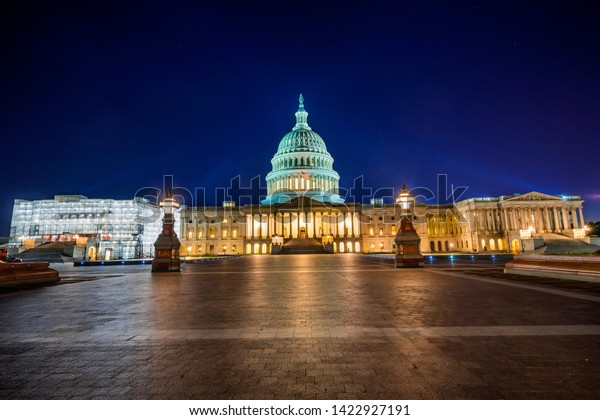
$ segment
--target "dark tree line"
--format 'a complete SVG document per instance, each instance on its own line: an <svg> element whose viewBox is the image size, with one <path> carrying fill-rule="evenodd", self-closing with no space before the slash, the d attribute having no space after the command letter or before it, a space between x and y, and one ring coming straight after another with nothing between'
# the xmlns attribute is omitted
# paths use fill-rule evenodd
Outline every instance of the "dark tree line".
<svg viewBox="0 0 600 420"><path fill-rule="evenodd" d="M588 233L591 236L600 236L600 222L587 222L586 225L589 228Z"/></svg>

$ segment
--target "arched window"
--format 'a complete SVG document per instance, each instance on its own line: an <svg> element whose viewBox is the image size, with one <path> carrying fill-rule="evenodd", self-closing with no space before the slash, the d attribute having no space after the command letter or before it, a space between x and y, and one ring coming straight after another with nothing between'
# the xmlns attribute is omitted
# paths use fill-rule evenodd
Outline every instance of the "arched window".
<svg viewBox="0 0 600 420"><path fill-rule="evenodd" d="M354 248L355 252L358 252L356 253L360 252L360 244L357 240L357 242L355 242Z"/></svg>
<svg viewBox="0 0 600 420"><path fill-rule="evenodd" d="M352 252L352 244L351 242L347 242L346 246L347 248L347 252Z"/></svg>
<svg viewBox="0 0 600 420"><path fill-rule="evenodd" d="M437 243L438 251L440 251L441 253L442 249L442 245L441 241L438 241Z"/></svg>
<svg viewBox="0 0 600 420"><path fill-rule="evenodd" d="M482 249L480 250L485 251L487 250L486 243L484 239L481 239L481 247Z"/></svg>
<svg viewBox="0 0 600 420"><path fill-rule="evenodd" d="M495 241L494 239L490 239L489 242L489 246L491 251L495 251L496 247L495 245Z"/></svg>
<svg viewBox="0 0 600 420"><path fill-rule="evenodd" d="M268 244L264 243L263 242L262 247L261 253L263 254L267 254L267 245Z"/></svg>
<svg viewBox="0 0 600 420"><path fill-rule="evenodd" d="M260 248L260 244L256 243L254 245L254 254L259 254Z"/></svg>
<svg viewBox="0 0 600 420"><path fill-rule="evenodd" d="M504 246L503 241L502 239L498 239L497 243L498 245L498 250L502 251L503 249L504 251Z"/></svg>
<svg viewBox="0 0 600 420"><path fill-rule="evenodd" d="M343 242L340 242L339 247L339 249L340 253L344 253L345 251L345 247Z"/></svg>
<svg viewBox="0 0 600 420"><path fill-rule="evenodd" d="M448 241L445 241L444 246L445 246L445 250L447 253L450 249L449 250L449 245Z"/></svg>
<svg viewBox="0 0 600 420"><path fill-rule="evenodd" d="M430 252L435 252L435 245L434 241L430 241Z"/></svg>

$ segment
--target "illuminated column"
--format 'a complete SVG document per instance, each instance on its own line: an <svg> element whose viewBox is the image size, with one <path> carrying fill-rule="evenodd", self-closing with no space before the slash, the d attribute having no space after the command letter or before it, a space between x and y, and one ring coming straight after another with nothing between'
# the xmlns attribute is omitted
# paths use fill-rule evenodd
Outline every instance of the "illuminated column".
<svg viewBox="0 0 600 420"><path fill-rule="evenodd" d="M555 232L559 232L561 229L560 224L560 220L558 214L557 208L553 206L552 211L553 209L554 223L554 230Z"/></svg>
<svg viewBox="0 0 600 420"><path fill-rule="evenodd" d="M520 209L519 207L517 210L517 221L519 229L525 229L523 228L524 222L524 218L521 207Z"/></svg>
<svg viewBox="0 0 600 420"><path fill-rule="evenodd" d="M345 238L344 219L344 215L341 211L339 214L338 212L337 222L338 226L337 227L338 231L338 235L343 238L344 236Z"/></svg>
<svg viewBox="0 0 600 420"><path fill-rule="evenodd" d="M311 238L315 237L315 226L314 213L312 212L307 212L307 238Z"/></svg>
<svg viewBox="0 0 600 420"><path fill-rule="evenodd" d="M283 216L283 228L284 230L283 235L286 239L287 238L291 237L291 233L290 214L288 213L284 213Z"/></svg>
<svg viewBox="0 0 600 420"><path fill-rule="evenodd" d="M550 221L550 216L549 209L548 207L544 207L543 210L544 214L545 226L546 231L550 232L552 231L552 227Z"/></svg>
<svg viewBox="0 0 600 420"><path fill-rule="evenodd" d="M298 224L299 220L297 213L290 213L291 234L292 239L293 238L297 238L298 234Z"/></svg>
<svg viewBox="0 0 600 420"><path fill-rule="evenodd" d="M268 217L269 225L268 232L268 236L270 237L274 235L275 231L275 221L274 216L273 214L269 214Z"/></svg>
<svg viewBox="0 0 600 420"><path fill-rule="evenodd" d="M565 207L562 207L561 210L563 221L564 229L568 230L569 229L571 228L570 224L568 220L568 216Z"/></svg>
<svg viewBox="0 0 600 420"><path fill-rule="evenodd" d="M585 226L584 215L583 217L582 207L578 207L577 210L578 211L581 225L582 228L586 227Z"/></svg>
<svg viewBox="0 0 600 420"><path fill-rule="evenodd" d="M302 227L304 230L304 231L305 236L307 231L306 220L307 222L306 216L304 212L300 212L298 215L298 231L300 234Z"/></svg>
<svg viewBox="0 0 600 420"><path fill-rule="evenodd" d="M483 209L482 212L484 220L484 229L487 233L488 232L490 231L490 227L489 212L487 209Z"/></svg>
<svg viewBox="0 0 600 420"><path fill-rule="evenodd" d="M503 230L506 231L510 230L509 221L508 217L507 210L506 208L503 208L503 218L504 216L503 223Z"/></svg>
<svg viewBox="0 0 600 420"><path fill-rule="evenodd" d="M315 237L319 238L323 235L322 222L322 213L320 212L315 212Z"/></svg>
<svg viewBox="0 0 600 420"><path fill-rule="evenodd" d="M360 237L360 216L358 212L354 212L353 215L353 233L355 237Z"/></svg>
<svg viewBox="0 0 600 420"><path fill-rule="evenodd" d="M571 208L571 217L573 224L573 228L575 229L579 229L578 221L577 216L577 212L576 214L575 208Z"/></svg>
<svg viewBox="0 0 600 420"><path fill-rule="evenodd" d="M332 234L337 237L339 235L338 232L338 225L337 220L338 218L337 213L333 212L331 212L331 217L330 222L331 224Z"/></svg>
<svg viewBox="0 0 600 420"><path fill-rule="evenodd" d="M480 231L483 231L487 230L487 222L485 212L484 210L479 210L479 217L480 227Z"/></svg>
<svg viewBox="0 0 600 420"><path fill-rule="evenodd" d="M274 225L275 229L275 234L279 236L282 236L281 229L281 213L277 213L275 216L275 221Z"/></svg>

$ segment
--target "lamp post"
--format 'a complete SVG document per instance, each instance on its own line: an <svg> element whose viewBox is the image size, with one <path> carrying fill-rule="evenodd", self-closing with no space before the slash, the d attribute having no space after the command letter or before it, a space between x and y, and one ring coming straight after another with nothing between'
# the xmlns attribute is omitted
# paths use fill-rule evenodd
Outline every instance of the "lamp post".
<svg viewBox="0 0 600 420"><path fill-rule="evenodd" d="M401 224L394 240L396 245L395 268L424 267L423 257L420 252L420 239L412 223L414 206L414 197L408 191L408 186L402 185L401 192L396 201L400 205L401 211Z"/></svg>
<svg viewBox="0 0 600 420"><path fill-rule="evenodd" d="M162 231L154 244L155 250L155 256L152 262L152 272L163 272L180 271L180 259L179 255L180 243L175 230L175 220L174 211L180 206L173 197L170 190L163 201L159 203L160 207L164 210L163 225Z"/></svg>

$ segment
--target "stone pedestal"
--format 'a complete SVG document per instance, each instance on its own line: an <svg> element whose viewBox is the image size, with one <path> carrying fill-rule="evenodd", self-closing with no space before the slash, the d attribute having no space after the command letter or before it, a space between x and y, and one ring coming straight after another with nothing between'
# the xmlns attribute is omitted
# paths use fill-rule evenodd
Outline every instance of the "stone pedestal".
<svg viewBox="0 0 600 420"><path fill-rule="evenodd" d="M0 289L7 288L16 288L33 285L52 283L60 281L59 272L49 267L49 263L45 262L31 263L5 263L0 260Z"/></svg>
<svg viewBox="0 0 600 420"><path fill-rule="evenodd" d="M401 222L401 225L394 240L396 245L395 267L397 268L424 267L423 257L420 251L420 244L421 240L408 216L404 216Z"/></svg>

